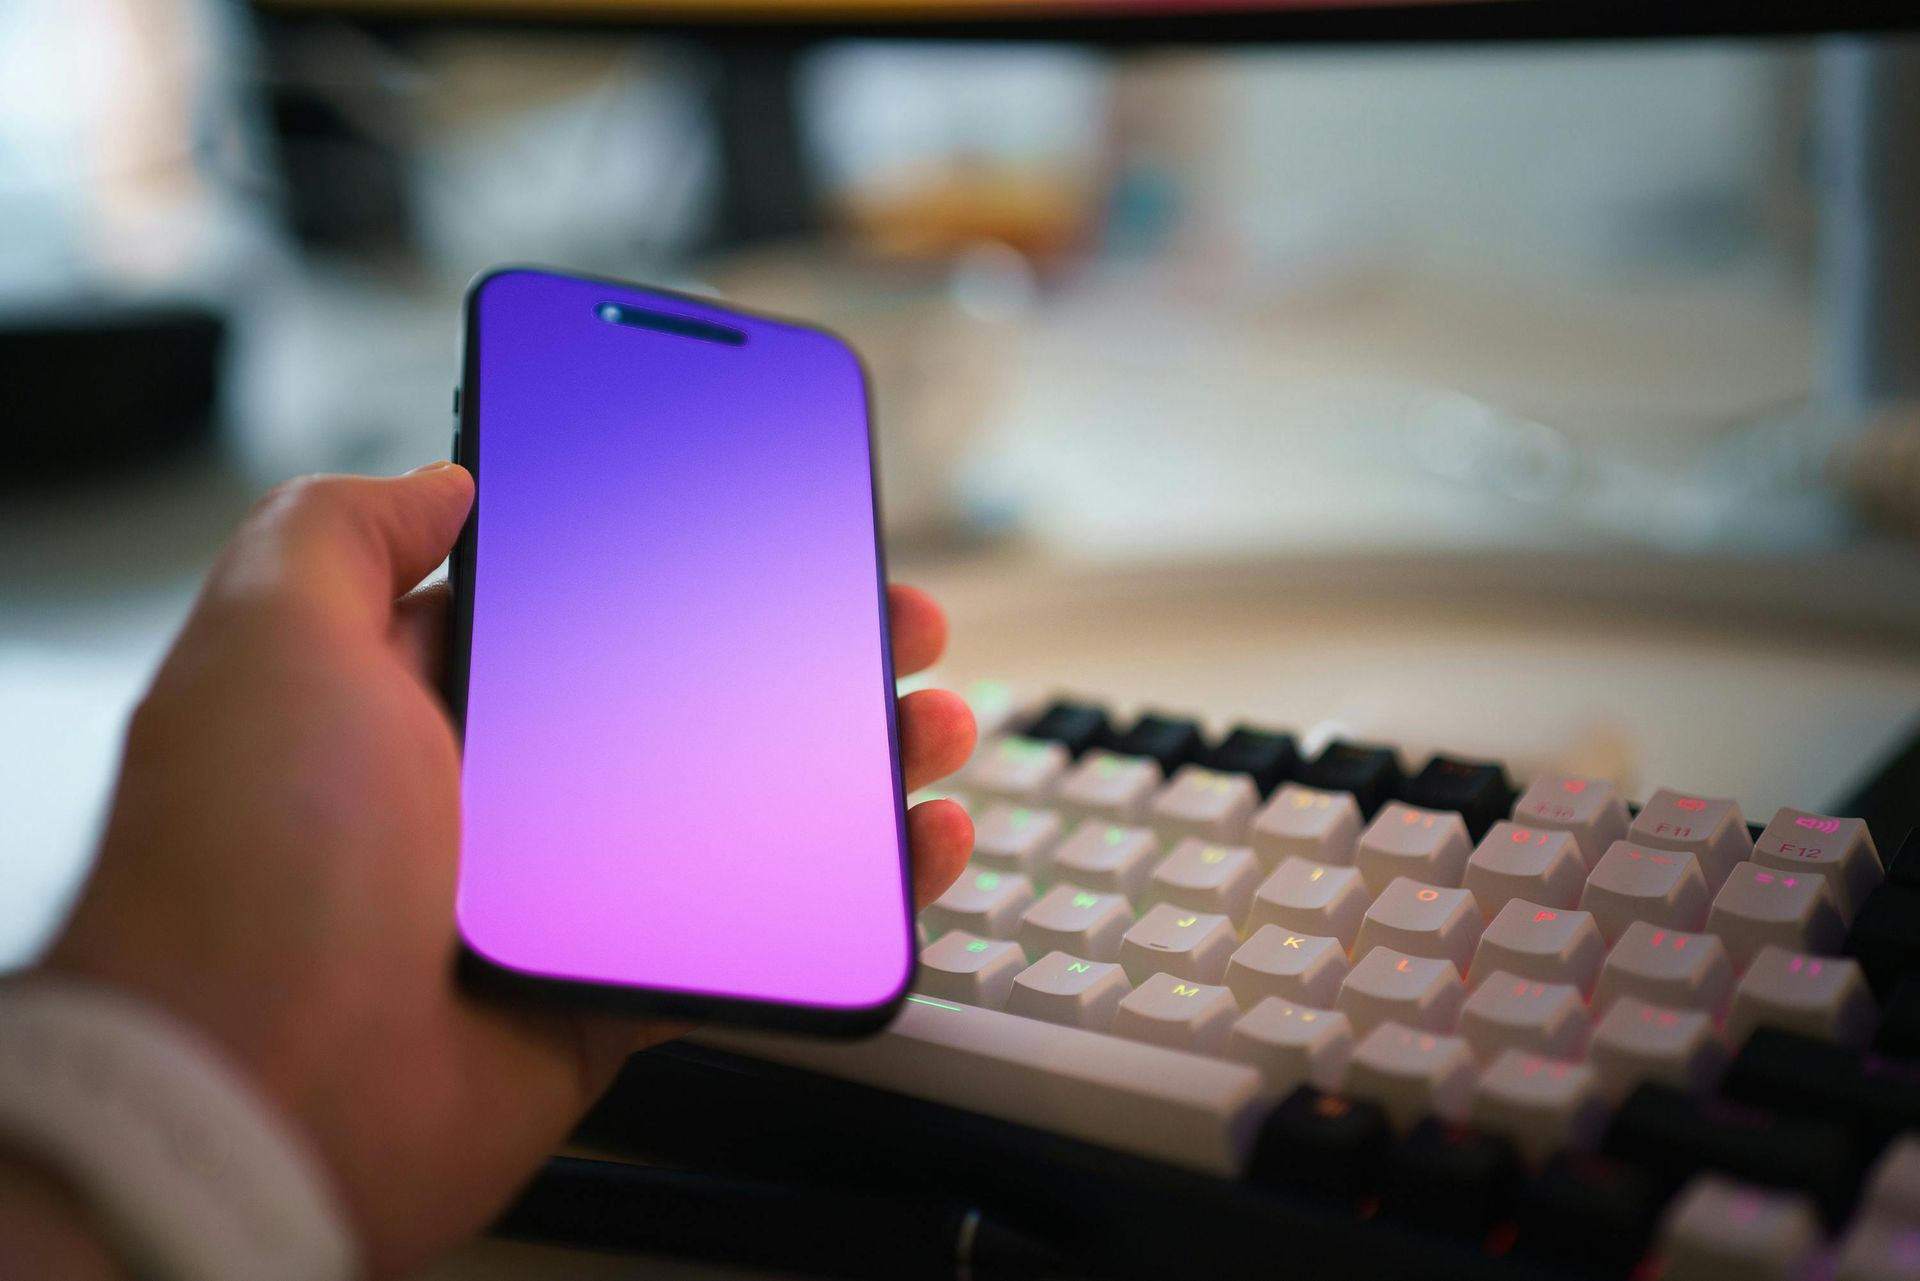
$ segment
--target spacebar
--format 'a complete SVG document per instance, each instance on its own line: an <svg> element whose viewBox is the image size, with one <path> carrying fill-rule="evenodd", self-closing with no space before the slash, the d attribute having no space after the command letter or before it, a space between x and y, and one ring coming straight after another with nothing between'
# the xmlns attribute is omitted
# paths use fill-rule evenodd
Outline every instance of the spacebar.
<svg viewBox="0 0 1920 1281"><path fill-rule="evenodd" d="M706 1028L688 1038L701 1044L980 1113L1213 1174L1236 1178L1244 1169L1253 1137L1269 1103L1259 1072L1246 1066L987 1009L911 997L888 1029L867 1040L840 1043Z"/></svg>

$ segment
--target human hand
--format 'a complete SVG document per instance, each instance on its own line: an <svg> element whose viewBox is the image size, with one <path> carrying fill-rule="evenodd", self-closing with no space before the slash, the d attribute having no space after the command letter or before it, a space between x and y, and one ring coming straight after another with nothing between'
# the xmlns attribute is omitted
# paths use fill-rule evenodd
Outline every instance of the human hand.
<svg viewBox="0 0 1920 1281"><path fill-rule="evenodd" d="M321 476L282 486L255 508L228 546L133 722L98 866L43 968L100 980L157 1002L218 1043L301 1128L329 1169L375 1276L408 1272L484 1226L567 1133L630 1052L676 1033L678 1026L510 1008L479 1001L454 985L454 905L459 825L459 745L436 686L446 593L411 589L447 555L474 497L467 472L443 463L392 479ZM966 705L950 692L920 691L900 700L899 733L907 789L919 788L959 767L975 735ZM957 877L972 845L971 823L951 801L930 801L908 814L915 898L924 904ZM927 596L897 586L890 593L895 661L902 674L928 666L944 646L945 619Z"/></svg>

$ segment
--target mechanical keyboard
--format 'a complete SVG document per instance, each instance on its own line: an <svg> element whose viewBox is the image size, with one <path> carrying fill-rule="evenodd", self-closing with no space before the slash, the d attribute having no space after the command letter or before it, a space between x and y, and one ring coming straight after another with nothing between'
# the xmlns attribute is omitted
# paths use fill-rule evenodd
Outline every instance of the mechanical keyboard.
<svg viewBox="0 0 1920 1281"><path fill-rule="evenodd" d="M582 1137L682 1162L724 1161L765 1174L967 1189L1056 1246L1081 1275L1250 1274L1314 1258L1351 1276L1653 1276L1665 1278L1920 1278L1920 842L1910 835L1896 858L1859 819L1788 807L1752 824L1737 800L1662 787L1635 805L1608 779L1550 773L1515 782L1501 763L1438 754L1412 770L1393 747L1334 740L1307 754L1289 732L1241 724L1215 736L1193 719L1149 713L1122 725L1101 705L1063 700L1021 711L991 689L973 695L983 740L970 764L940 788L974 816L977 848L961 880L920 914L921 967L909 1003L886 1032L851 1044L707 1028L680 1049L640 1056ZM677 1131L656 1102L664 1090L686 1103L707 1096L738 1123ZM1277 1224L1292 1224L1300 1245L1259 1241ZM1049 1168L1082 1185L1072 1194L1040 1182ZM825 1136L867 1135L859 1156Z"/></svg>

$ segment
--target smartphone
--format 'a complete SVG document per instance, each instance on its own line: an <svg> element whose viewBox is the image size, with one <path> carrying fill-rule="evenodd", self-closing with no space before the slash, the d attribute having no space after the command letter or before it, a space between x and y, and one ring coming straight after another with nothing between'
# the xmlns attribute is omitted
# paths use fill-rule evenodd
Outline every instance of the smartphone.
<svg viewBox="0 0 1920 1281"><path fill-rule="evenodd" d="M915 957L889 631L866 379L855 351L831 332L653 288L529 267L485 273L468 289L454 457L476 477L477 499L452 559L446 693L464 742L457 919L465 978L494 992L536 1000L852 1036L884 1025L907 992Z"/></svg>

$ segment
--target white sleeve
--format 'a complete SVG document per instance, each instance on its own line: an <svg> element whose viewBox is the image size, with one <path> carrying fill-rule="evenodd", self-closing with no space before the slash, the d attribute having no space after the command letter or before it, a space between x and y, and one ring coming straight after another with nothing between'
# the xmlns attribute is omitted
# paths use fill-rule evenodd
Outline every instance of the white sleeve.
<svg viewBox="0 0 1920 1281"><path fill-rule="evenodd" d="M61 1172L79 1189L113 1242L142 1274L173 1281L346 1281L357 1274L356 1245L324 1170L295 1129L204 1039L160 1009L103 986L36 973L0 982L0 1138Z"/></svg>

